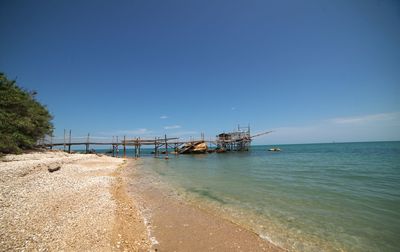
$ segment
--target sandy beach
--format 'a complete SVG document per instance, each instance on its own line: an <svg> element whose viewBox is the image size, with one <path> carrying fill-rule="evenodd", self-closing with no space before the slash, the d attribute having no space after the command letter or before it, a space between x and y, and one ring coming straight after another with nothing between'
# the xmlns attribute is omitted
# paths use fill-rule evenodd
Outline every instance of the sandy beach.
<svg viewBox="0 0 400 252"><path fill-rule="evenodd" d="M92 251L284 251L264 240L251 231L175 197L171 197L156 183L150 183L138 174L136 168L143 163L139 160L128 160L90 154L69 154L58 151L18 155L10 155L3 157L0 163L0 191L2 196L0 200L0 251L16 251L32 250L51 251L57 250Z"/></svg>

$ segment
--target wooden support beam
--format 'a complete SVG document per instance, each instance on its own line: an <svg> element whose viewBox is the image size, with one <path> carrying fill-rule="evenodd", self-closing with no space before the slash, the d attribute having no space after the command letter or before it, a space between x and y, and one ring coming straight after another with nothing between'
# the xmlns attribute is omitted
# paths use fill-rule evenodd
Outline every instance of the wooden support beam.
<svg viewBox="0 0 400 252"><path fill-rule="evenodd" d="M64 139L63 144L64 148L63 149L65 153L66 147L66 129L64 129Z"/></svg>
<svg viewBox="0 0 400 252"><path fill-rule="evenodd" d="M69 142L68 149L68 153L71 153L71 129L69 132Z"/></svg>
<svg viewBox="0 0 400 252"><path fill-rule="evenodd" d="M126 137L124 134L123 148L123 157L126 158L126 145L125 140L126 142Z"/></svg>
<svg viewBox="0 0 400 252"><path fill-rule="evenodd" d="M157 150L158 152L157 148L158 150L157 145L157 139L155 136L154 145L154 157L157 157Z"/></svg>
<svg viewBox="0 0 400 252"><path fill-rule="evenodd" d="M86 149L86 154L90 153L89 152L89 144L90 140L89 142L90 135L89 132L87 136Z"/></svg>
<svg viewBox="0 0 400 252"><path fill-rule="evenodd" d="M170 158L168 156L168 148L167 137L165 133L165 143L166 155L165 159L166 159Z"/></svg>
<svg viewBox="0 0 400 252"><path fill-rule="evenodd" d="M118 140L118 136L116 136L116 157L120 156L119 155L119 147Z"/></svg>
<svg viewBox="0 0 400 252"><path fill-rule="evenodd" d="M138 153L139 143L138 138L136 138L135 147L135 158L138 158L139 157Z"/></svg>
<svg viewBox="0 0 400 252"><path fill-rule="evenodd" d="M141 147L140 136L138 140L138 146L139 144L138 149L138 155L140 158L141 154Z"/></svg>

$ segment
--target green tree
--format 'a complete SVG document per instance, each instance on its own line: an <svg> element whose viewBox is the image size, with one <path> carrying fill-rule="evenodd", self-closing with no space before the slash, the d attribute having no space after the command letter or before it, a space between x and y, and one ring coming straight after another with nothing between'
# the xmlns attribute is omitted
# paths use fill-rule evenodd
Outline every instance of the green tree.
<svg viewBox="0 0 400 252"><path fill-rule="evenodd" d="M52 116L49 112L46 107L39 103L35 98L35 92L29 92L17 86L15 81L8 80L4 73L0 73L0 153L18 153L22 150L32 149L38 140L48 134L52 134L53 129Z"/></svg>

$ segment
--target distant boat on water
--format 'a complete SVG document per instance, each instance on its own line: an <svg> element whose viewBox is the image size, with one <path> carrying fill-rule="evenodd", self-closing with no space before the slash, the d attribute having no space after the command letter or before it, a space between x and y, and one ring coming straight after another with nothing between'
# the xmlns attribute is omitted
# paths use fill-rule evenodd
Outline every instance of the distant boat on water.
<svg viewBox="0 0 400 252"><path fill-rule="evenodd" d="M282 150L279 148L271 148L267 151L275 152L279 152Z"/></svg>

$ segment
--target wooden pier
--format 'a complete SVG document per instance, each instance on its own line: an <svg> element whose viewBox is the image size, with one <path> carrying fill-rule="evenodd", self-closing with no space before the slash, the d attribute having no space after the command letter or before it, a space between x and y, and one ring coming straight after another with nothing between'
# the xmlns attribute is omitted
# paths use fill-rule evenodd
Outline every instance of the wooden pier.
<svg viewBox="0 0 400 252"><path fill-rule="evenodd" d="M237 132L222 133L217 136L215 141L209 140L210 141L204 140L204 134L199 140L183 141L179 141L179 138L173 137L168 138L166 134L164 137L156 137L152 139L133 138L129 139L124 136L121 140L117 137L113 137L111 141L102 141L91 139L89 133L84 141L82 139L72 141L71 129L69 132L68 141L64 130L64 137L62 142L53 142L53 138L47 141L43 140L36 145L39 147L52 149L55 147L63 146L64 151L71 153L71 146L85 146L85 153L96 152L90 149L90 146L111 146L112 150L109 152L114 157L119 157L120 149L122 147L122 157L127 157L127 147L133 147L133 157L137 158L141 156L143 146L151 146L154 148L152 154L156 157L160 157L160 154L164 154L164 158L168 159L169 154L203 153L211 152L215 151L219 153L229 151L247 151L253 138L273 132L271 131L265 132L251 136L250 133L250 127L246 127L246 130L242 130L239 126ZM199 146L203 147L199 151L195 148ZM216 147L213 149L207 149L212 146Z"/></svg>

